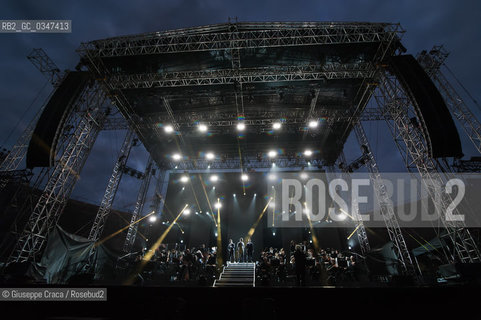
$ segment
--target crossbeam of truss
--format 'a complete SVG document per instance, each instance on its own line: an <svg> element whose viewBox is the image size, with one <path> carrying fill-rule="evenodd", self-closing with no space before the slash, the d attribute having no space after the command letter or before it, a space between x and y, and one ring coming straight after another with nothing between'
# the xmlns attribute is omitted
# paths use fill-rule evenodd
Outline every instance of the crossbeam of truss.
<svg viewBox="0 0 481 320"><path fill-rule="evenodd" d="M229 24L196 28L144 34L134 36L118 37L84 43L78 51L82 54L88 54L94 57L132 56L156 54L218 50L274 47L337 44L375 43L389 40L393 35L403 32L399 24L365 23L280 23L252 24L236 23L238 30L233 32ZM247 26L250 30L241 30Z"/></svg>

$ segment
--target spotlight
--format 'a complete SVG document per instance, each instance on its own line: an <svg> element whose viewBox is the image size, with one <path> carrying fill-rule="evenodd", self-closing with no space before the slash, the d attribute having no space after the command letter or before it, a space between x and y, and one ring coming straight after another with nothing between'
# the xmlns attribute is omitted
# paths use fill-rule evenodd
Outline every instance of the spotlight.
<svg viewBox="0 0 481 320"><path fill-rule="evenodd" d="M183 240L180 240L180 243L183 243Z"/></svg>
<svg viewBox="0 0 481 320"><path fill-rule="evenodd" d="M304 151L304 156L309 157L312 155L312 151L308 149Z"/></svg>
<svg viewBox="0 0 481 320"><path fill-rule="evenodd" d="M341 220L342 221L346 219L347 217L347 215L345 213L341 212L338 217L340 221Z"/></svg>
<svg viewBox="0 0 481 320"><path fill-rule="evenodd" d="M249 178L247 174L242 174L241 177L242 182L243 181L247 181Z"/></svg>
<svg viewBox="0 0 481 320"><path fill-rule="evenodd" d="M268 152L268 156L271 158L273 158L277 156L277 152L273 150L272 150Z"/></svg>
<svg viewBox="0 0 481 320"><path fill-rule="evenodd" d="M208 128L206 125L202 124L201 123L198 127L198 130L201 132L207 132Z"/></svg>
<svg viewBox="0 0 481 320"><path fill-rule="evenodd" d="M310 211L306 208L304 208L303 211L304 214L308 214L309 212Z"/></svg>
<svg viewBox="0 0 481 320"><path fill-rule="evenodd" d="M175 169L179 168L177 167L179 166L175 166Z"/></svg>
<svg viewBox="0 0 481 320"><path fill-rule="evenodd" d="M218 180L218 176L217 175L213 175L210 177L210 181L213 182L217 182Z"/></svg>
<svg viewBox="0 0 481 320"><path fill-rule="evenodd" d="M303 179L307 179L308 178L308 174L304 172L303 171L300 175L300 178Z"/></svg>
<svg viewBox="0 0 481 320"><path fill-rule="evenodd" d="M217 231L216 233L215 231L215 237L219 236L218 235Z"/></svg>
<svg viewBox="0 0 481 320"><path fill-rule="evenodd" d="M207 152L205 156L207 160L213 160L215 157L215 155L211 152L208 153Z"/></svg>
<svg viewBox="0 0 481 320"><path fill-rule="evenodd" d="M242 131L245 130L245 124L243 122L239 122L237 125L237 129L238 131Z"/></svg>
<svg viewBox="0 0 481 320"><path fill-rule="evenodd" d="M254 197L256 197L256 193L254 193Z"/></svg>
<svg viewBox="0 0 481 320"><path fill-rule="evenodd" d="M274 202L270 202L269 205L269 207L274 208L275 207L275 203Z"/></svg>
<svg viewBox="0 0 481 320"><path fill-rule="evenodd" d="M164 131L167 133L172 133L174 130L172 126L171 125L167 125L164 127Z"/></svg>
<svg viewBox="0 0 481 320"><path fill-rule="evenodd" d="M274 232L271 234L274 236L277 234Z"/></svg>
<svg viewBox="0 0 481 320"><path fill-rule="evenodd" d="M178 161L183 157L179 154L177 153L172 155L173 160Z"/></svg>
<svg viewBox="0 0 481 320"><path fill-rule="evenodd" d="M210 169L211 167L209 164L207 168Z"/></svg>
<svg viewBox="0 0 481 320"><path fill-rule="evenodd" d="M234 192L233 197L236 197L236 194Z"/></svg>
<svg viewBox="0 0 481 320"><path fill-rule="evenodd" d="M222 205L220 202L216 202L218 203L215 203L214 207L217 209L219 209L223 206Z"/></svg>
<svg viewBox="0 0 481 320"><path fill-rule="evenodd" d="M183 213L185 215L189 215L191 212L192 211L188 208L186 208Z"/></svg>
<svg viewBox="0 0 481 320"><path fill-rule="evenodd" d="M274 174L269 174L268 177L269 180L275 180L276 179L276 175Z"/></svg>
<svg viewBox="0 0 481 320"><path fill-rule="evenodd" d="M182 191L186 190L185 189L185 187L182 187Z"/></svg>
<svg viewBox="0 0 481 320"><path fill-rule="evenodd" d="M150 215L149 221L151 222L155 222L157 219L158 218L154 215L152 215L151 217Z"/></svg>
<svg viewBox="0 0 481 320"><path fill-rule="evenodd" d="M200 213L196 211L195 214L198 215Z"/></svg>
<svg viewBox="0 0 481 320"><path fill-rule="evenodd" d="M312 128L316 128L318 125L318 120L310 120L308 124L309 127Z"/></svg>
<svg viewBox="0 0 481 320"><path fill-rule="evenodd" d="M281 128L281 124L280 122L277 122L273 123L273 129L275 130L279 130Z"/></svg>
<svg viewBox="0 0 481 320"><path fill-rule="evenodd" d="M350 246L348 246L348 249L351 250L353 248Z"/></svg>
<svg viewBox="0 0 481 320"><path fill-rule="evenodd" d="M215 186L214 185L212 189L215 190Z"/></svg>
<svg viewBox="0 0 481 320"><path fill-rule="evenodd" d="M189 179L187 175L186 177L185 175L181 177L180 180L182 183L187 183Z"/></svg>

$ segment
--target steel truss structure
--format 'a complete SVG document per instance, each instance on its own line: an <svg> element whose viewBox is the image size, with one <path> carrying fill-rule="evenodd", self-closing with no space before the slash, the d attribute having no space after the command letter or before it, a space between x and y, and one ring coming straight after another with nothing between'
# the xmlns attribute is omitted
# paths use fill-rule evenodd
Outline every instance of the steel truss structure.
<svg viewBox="0 0 481 320"><path fill-rule="evenodd" d="M123 170L128 160L133 143L134 133L132 130L128 130L121 148L106 189L99 208L88 237L89 240L96 241L101 237L105 224L109 215L123 174Z"/></svg>
<svg viewBox="0 0 481 320"><path fill-rule="evenodd" d="M149 187L152 174L153 161L151 157L149 157L146 167L144 177L141 184L137 198L136 204L132 214L130 225L128 229L126 237L123 248L123 252L129 253L131 252L134 244L138 228L137 220L139 219L143 209L145 202L146 197Z"/></svg>
<svg viewBox="0 0 481 320"><path fill-rule="evenodd" d="M392 203L389 198L387 190L380 173L379 168L372 153L370 145L361 123L358 123L353 127L359 144L363 149L368 159L366 165L370 174L370 178L373 184L376 197L379 202L381 213L384 220L389 237L393 244L394 251L398 258L403 272L409 275L415 275L416 271L398 221L395 215ZM363 237L367 237L364 233ZM354 213L358 216L360 214Z"/></svg>
<svg viewBox="0 0 481 320"><path fill-rule="evenodd" d="M224 25L218 25L143 34L135 36L118 37L84 43L79 50L81 54L87 53L95 58L125 56L204 51L271 47L297 46L370 43L375 42L389 41L393 35L404 32L399 24L361 23L307 23L280 22L276 23L236 23L237 28L248 28L249 31L236 31Z"/></svg>
<svg viewBox="0 0 481 320"><path fill-rule="evenodd" d="M417 57L418 62L422 65L433 81L436 85L444 99L445 102L451 113L458 121L478 152L481 153L481 124L466 104L464 100L457 92L453 86L449 82L443 73L441 68L445 63L448 54L441 46L436 46L428 52L422 51Z"/></svg>
<svg viewBox="0 0 481 320"><path fill-rule="evenodd" d="M9 171L17 169L25 157L29 143L36 125L46 105L45 103L38 111L29 123L10 151L0 165L0 171ZM31 61L34 66L38 68L41 73L44 74L51 84L56 88L62 80L64 76L54 62L48 56L43 49L33 49L31 53L26 57ZM5 177L0 177L0 192L6 186L9 180ZM47 97L50 98L50 97L53 92Z"/></svg>
<svg viewBox="0 0 481 320"><path fill-rule="evenodd" d="M387 74L380 78L379 93L375 95L375 99L383 112L389 115L393 120L386 121L396 144L405 162L406 167L408 171L413 173L418 171L431 199L436 199L437 195L436 186L440 184L444 186L444 182L443 178L439 173L435 162L428 154L425 140L420 130L416 128L410 120L413 116L412 104L399 83L396 78ZM473 262L477 262L481 261L479 250L469 231L462 222L445 220L445 212L452 200L451 198L442 196L440 202L440 207L437 202L433 201L436 206L436 210L440 213L442 217L441 221L447 233L446 236L451 242L454 250L451 254L450 261Z"/></svg>
<svg viewBox="0 0 481 320"><path fill-rule="evenodd" d="M259 83L289 81L324 80L343 79L357 79L372 78L376 72L376 68L370 63L364 63L351 65L346 64L318 66L319 65L276 67L250 68L192 71L161 73L163 74L156 73L121 75L112 75L107 79L114 89L133 89L144 88L196 86L213 85L221 85L243 83Z"/></svg>
<svg viewBox="0 0 481 320"><path fill-rule="evenodd" d="M56 224L68 200L82 168L101 128L107 112L103 106L105 99L105 94L98 85L93 85L85 89L78 101L68 123L64 128L63 135L70 137L66 141L60 157L58 158L46 185L30 216L28 221L12 253L7 262L20 262L35 259L42 249L46 242L48 234Z"/></svg>

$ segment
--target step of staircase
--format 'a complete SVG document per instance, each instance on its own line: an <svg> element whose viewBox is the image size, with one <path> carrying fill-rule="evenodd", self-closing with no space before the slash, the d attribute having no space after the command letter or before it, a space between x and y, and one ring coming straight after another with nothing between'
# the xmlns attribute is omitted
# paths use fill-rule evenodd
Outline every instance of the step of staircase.
<svg viewBox="0 0 481 320"><path fill-rule="evenodd" d="M214 283L214 287L255 287L255 263L228 263L225 267L218 279Z"/></svg>

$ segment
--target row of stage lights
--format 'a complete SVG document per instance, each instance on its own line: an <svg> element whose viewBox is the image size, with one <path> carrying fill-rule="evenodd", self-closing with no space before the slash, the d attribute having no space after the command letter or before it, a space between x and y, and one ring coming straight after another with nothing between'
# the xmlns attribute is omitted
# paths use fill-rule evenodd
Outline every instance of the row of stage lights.
<svg viewBox="0 0 481 320"><path fill-rule="evenodd" d="M273 159L277 157L278 153L278 152L274 150L270 150L267 154L270 159ZM177 153L176 153L171 156L172 160L177 161L179 161L183 159L183 157L181 154ZM206 160L214 160L215 158L215 154L211 152L207 152L205 155ZM303 153L304 157L308 157L312 156L313 152L312 150L306 149Z"/></svg>
<svg viewBox="0 0 481 320"><path fill-rule="evenodd" d="M218 175L213 174L209 176L209 180L214 183L216 183L219 179ZM190 179L188 175L182 175L179 180L183 183L187 183ZM267 175L267 178L272 181L277 179L277 178L276 174L271 173ZM249 176L245 173L240 176L241 180L245 182L249 180ZM309 177L307 173L305 172L301 172L300 174L300 178L304 180L308 178Z"/></svg>
<svg viewBox="0 0 481 320"><path fill-rule="evenodd" d="M314 129L318 127L319 123L319 120L313 119L314 120L309 120L307 124L310 129ZM237 131L241 132L245 130L246 129L246 125L244 121L239 121L236 125L236 127ZM165 133L170 134L175 132L174 127L169 124L165 124L167 125L163 125L163 126ZM208 126L204 124L199 124L198 123L197 128L200 132L204 133L208 132ZM277 121L272 124L272 129L277 131L281 129L282 127L282 123L281 121Z"/></svg>

